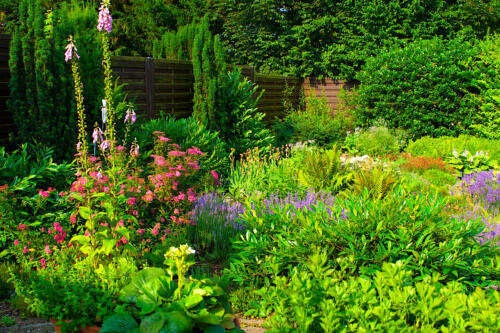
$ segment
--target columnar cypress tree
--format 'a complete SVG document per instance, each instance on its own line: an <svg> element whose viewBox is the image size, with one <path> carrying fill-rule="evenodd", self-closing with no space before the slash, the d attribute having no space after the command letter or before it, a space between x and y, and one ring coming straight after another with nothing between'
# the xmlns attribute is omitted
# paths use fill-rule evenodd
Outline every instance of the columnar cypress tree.
<svg viewBox="0 0 500 333"><path fill-rule="evenodd" d="M10 56L11 79L10 83L11 95L9 106L13 114L22 141L39 141L55 148L55 159L70 159L74 153L72 148L68 149L68 142L75 142L75 126L73 90L71 85L69 68L64 64L64 48L65 40L59 35L55 34L50 22L46 22L40 0L21 0L19 9L20 21L14 33ZM58 15L55 10L51 18L57 20Z"/></svg>

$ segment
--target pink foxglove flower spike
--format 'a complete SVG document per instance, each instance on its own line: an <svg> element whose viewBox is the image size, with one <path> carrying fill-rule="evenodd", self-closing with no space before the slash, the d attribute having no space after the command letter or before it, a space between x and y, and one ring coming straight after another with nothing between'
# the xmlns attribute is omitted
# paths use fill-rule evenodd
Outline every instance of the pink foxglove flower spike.
<svg viewBox="0 0 500 333"><path fill-rule="evenodd" d="M101 7L99 9L99 16L97 28L100 31L105 30L109 33L111 32L112 24L112 18L109 11L109 1L106 0L101 3Z"/></svg>
<svg viewBox="0 0 500 333"><path fill-rule="evenodd" d="M74 56L78 59L80 58L77 52L77 49L73 41L72 36L70 36L69 40L68 38L68 43L66 47L65 57L65 61L67 62L73 58L73 53L74 51Z"/></svg>

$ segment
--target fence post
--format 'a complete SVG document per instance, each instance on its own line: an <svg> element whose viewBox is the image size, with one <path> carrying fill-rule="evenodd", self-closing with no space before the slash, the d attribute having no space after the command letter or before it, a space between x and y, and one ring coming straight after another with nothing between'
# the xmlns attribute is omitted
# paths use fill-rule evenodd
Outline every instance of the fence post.
<svg viewBox="0 0 500 333"><path fill-rule="evenodd" d="M146 105L146 115L148 120L151 120L154 116L154 63L154 59L148 56L145 61L145 83Z"/></svg>

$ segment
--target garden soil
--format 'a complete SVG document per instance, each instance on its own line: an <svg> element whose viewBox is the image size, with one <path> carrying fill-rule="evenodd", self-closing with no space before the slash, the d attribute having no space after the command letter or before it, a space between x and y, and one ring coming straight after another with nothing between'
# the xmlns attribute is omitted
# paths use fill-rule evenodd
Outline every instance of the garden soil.
<svg viewBox="0 0 500 333"><path fill-rule="evenodd" d="M0 303L0 320L2 317L7 316L15 318L15 325L7 327L4 327L0 321L0 333L54 333L55 331L54 325L49 321L39 318L22 318L18 311L14 309L7 303ZM239 319L242 325L242 329L247 333L261 333L266 331L261 326L264 321L249 319Z"/></svg>

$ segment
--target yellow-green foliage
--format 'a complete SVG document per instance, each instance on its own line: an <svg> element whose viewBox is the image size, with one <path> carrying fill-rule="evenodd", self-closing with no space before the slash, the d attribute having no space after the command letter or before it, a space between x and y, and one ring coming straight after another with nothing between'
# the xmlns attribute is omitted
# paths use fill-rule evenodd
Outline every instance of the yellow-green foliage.
<svg viewBox="0 0 500 333"><path fill-rule="evenodd" d="M354 175L354 183L352 189L353 192L359 194L363 193L366 190L371 198L376 199L381 199L386 196L387 193L394 188L398 181L398 179L394 176L393 172L389 170L384 170L382 166L377 166L373 168L366 170L361 170Z"/></svg>
<svg viewBox="0 0 500 333"><path fill-rule="evenodd" d="M341 152L336 146L335 148L329 150L317 149L306 153L302 167L299 171L298 178L300 184L307 188L312 188L316 191L325 190L329 190L333 192L337 192L345 187L349 183L352 178L352 174L349 170L347 165L343 165L340 160Z"/></svg>

